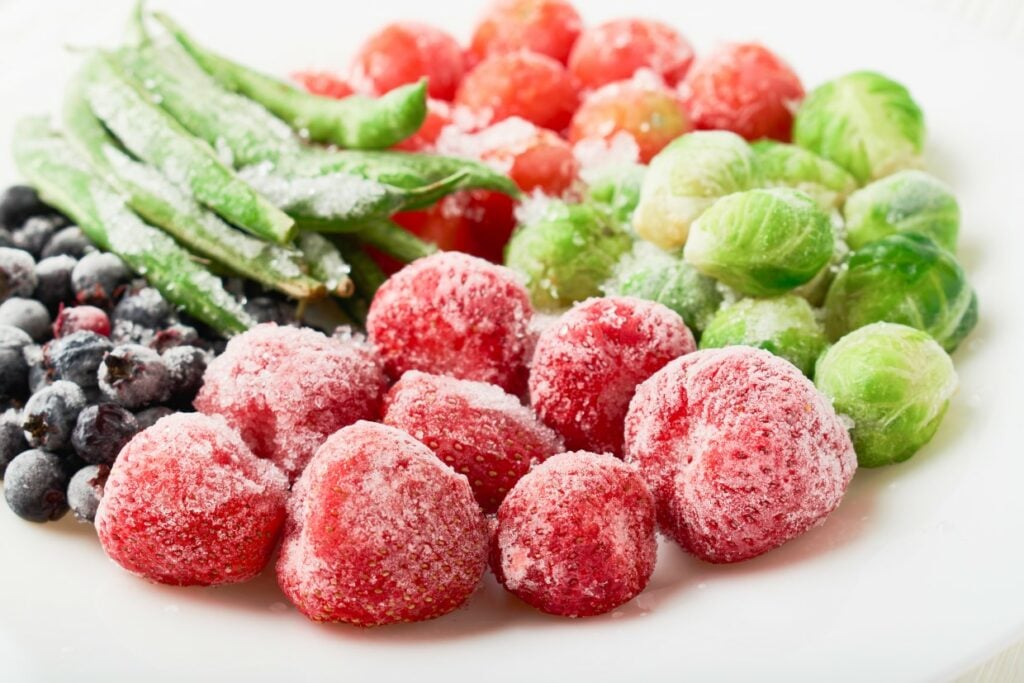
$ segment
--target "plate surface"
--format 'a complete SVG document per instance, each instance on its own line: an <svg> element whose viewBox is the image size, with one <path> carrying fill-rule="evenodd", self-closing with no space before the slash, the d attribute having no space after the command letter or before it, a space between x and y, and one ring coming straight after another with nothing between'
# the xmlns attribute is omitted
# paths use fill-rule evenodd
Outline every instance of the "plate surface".
<svg viewBox="0 0 1024 683"><path fill-rule="evenodd" d="M311 624L288 606L269 573L248 585L206 590L156 587L127 575L105 559L90 527L67 521L38 528L0 507L0 654L5 680L325 680L628 680L944 680L1024 635L1024 463L1022 255L1024 251L1024 140L1020 125L1024 49L988 39L944 15L896 1L843 4L777 1L681 3L576 1L590 23L626 13L659 17L680 28L701 50L723 39L757 39L774 48L793 64L808 86L859 67L878 69L907 84L924 108L929 122L928 166L952 185L961 200L964 218L961 255L980 297L982 321L955 358L962 385L939 433L930 445L905 465L858 473L846 500L824 526L761 558L727 568L703 564L664 544L651 585L639 598L610 615L581 622L542 616L503 593L490 579L466 608L435 622L371 630ZM365 33L391 19L430 20L466 38L479 3L387 0L359 4L305 0L270 4L183 0L160 3L203 39L229 54L278 73L307 66L342 67ZM0 1L0 181L16 179L7 151L14 118L37 111L56 111L64 81L78 59L61 48L114 43L127 16L129 2Z"/></svg>

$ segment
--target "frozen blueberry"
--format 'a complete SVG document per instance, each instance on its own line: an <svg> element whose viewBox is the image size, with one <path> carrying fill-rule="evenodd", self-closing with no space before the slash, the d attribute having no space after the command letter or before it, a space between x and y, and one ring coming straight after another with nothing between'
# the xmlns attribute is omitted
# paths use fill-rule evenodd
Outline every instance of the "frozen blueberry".
<svg viewBox="0 0 1024 683"><path fill-rule="evenodd" d="M99 369L99 387L108 399L128 408L138 408L154 403L160 403L167 400L171 393L171 383L169 370L161 357L155 350L136 344L130 344L116 347L106 355Z"/></svg>
<svg viewBox="0 0 1024 683"><path fill-rule="evenodd" d="M161 330L158 330L154 336L149 342L149 346L161 354L172 348L182 346L192 346L197 345L200 341L198 331L193 327L179 323L175 323Z"/></svg>
<svg viewBox="0 0 1024 683"><path fill-rule="evenodd" d="M0 400L7 400L12 398L23 397L29 387L29 365L24 353L25 348L32 346L32 341L28 334L19 328L8 325L0 325Z"/></svg>
<svg viewBox="0 0 1024 683"><path fill-rule="evenodd" d="M30 297L34 292L37 282L35 270L35 262L30 253L20 249L0 247L0 302L10 297Z"/></svg>
<svg viewBox="0 0 1024 683"><path fill-rule="evenodd" d="M0 227L0 247L14 248L14 243L12 234L6 228Z"/></svg>
<svg viewBox="0 0 1024 683"><path fill-rule="evenodd" d="M72 444L76 453L87 463L112 465L123 447L139 430L139 424L134 414L122 407L112 403L87 406L79 414L72 436Z"/></svg>
<svg viewBox="0 0 1024 683"><path fill-rule="evenodd" d="M63 255L79 259L95 249L79 227L72 225L57 231L49 240L41 252L41 258L46 258Z"/></svg>
<svg viewBox="0 0 1024 683"><path fill-rule="evenodd" d="M92 252L82 257L71 272L72 287L78 302L106 306L111 302L117 289L130 279L130 273L122 260L112 253L100 252Z"/></svg>
<svg viewBox="0 0 1024 683"><path fill-rule="evenodd" d="M72 303L74 299L74 293L71 283L71 274L77 263L76 259L67 255L58 255L42 259L35 265L36 285L33 297L41 302L52 312L56 312L61 304Z"/></svg>
<svg viewBox="0 0 1024 683"><path fill-rule="evenodd" d="M21 425L20 415L15 411L8 411L0 417L0 480L3 480L6 469L15 456L28 448Z"/></svg>
<svg viewBox="0 0 1024 683"><path fill-rule="evenodd" d="M151 287L145 287L137 291L130 292L121 299L115 307L112 314L114 321L127 321L152 330L164 327L173 311L170 305L157 290Z"/></svg>
<svg viewBox="0 0 1024 683"><path fill-rule="evenodd" d="M270 297L264 296L258 296L247 300L244 304L245 309L258 323L274 322L278 324L287 324L294 319L294 309L288 302Z"/></svg>
<svg viewBox="0 0 1024 683"><path fill-rule="evenodd" d="M23 428L29 445L55 452L63 450L70 445L71 435L76 423L78 415L86 404L86 397L81 387L71 381L59 380L33 394L26 404L23 417Z"/></svg>
<svg viewBox="0 0 1024 683"><path fill-rule="evenodd" d="M67 498L70 509L77 520L90 523L94 522L96 513L110 470L106 465L89 465L77 471L72 477L67 487Z"/></svg>
<svg viewBox="0 0 1024 683"><path fill-rule="evenodd" d="M22 249L32 254L34 258L39 258L44 248L62 225L62 221L54 216L37 216L28 219L21 227L12 231L12 237L15 247Z"/></svg>
<svg viewBox="0 0 1024 683"><path fill-rule="evenodd" d="M52 384L53 380L52 372L47 366L45 359L45 354L42 347L38 345L30 345L25 347L22 352L27 366L27 372L28 394L34 394L44 387Z"/></svg>
<svg viewBox="0 0 1024 683"><path fill-rule="evenodd" d="M35 522L43 522L56 520L63 516L67 510L66 490L68 479L59 457L53 453L38 449L31 449L23 452L16 456L7 468L4 481L5 498L9 506L16 514L24 519Z"/></svg>
<svg viewBox="0 0 1024 683"><path fill-rule="evenodd" d="M35 299L27 299L19 297L12 297L0 304L0 324L13 326L23 330L35 341L42 341L50 335L51 331L50 327L51 323L49 313L44 305Z"/></svg>
<svg viewBox="0 0 1024 683"><path fill-rule="evenodd" d="M65 337L80 331L88 331L109 338L111 334L111 326L109 318L104 311L94 306L82 305L71 307L61 307L53 326L53 333L56 338Z"/></svg>
<svg viewBox="0 0 1024 683"><path fill-rule="evenodd" d="M21 226L32 216L41 215L52 213L52 209L42 202L34 189L28 186L19 185L8 188L0 199L0 225L10 230Z"/></svg>
<svg viewBox="0 0 1024 683"><path fill-rule="evenodd" d="M154 406L140 411L135 414L139 427L139 431L145 430L152 426L162 418L178 412L167 406Z"/></svg>
<svg viewBox="0 0 1024 683"><path fill-rule="evenodd" d="M167 350L162 357L168 369L172 388L173 396L179 399L186 399L190 404L202 383L208 360L207 353L194 346L179 346Z"/></svg>
<svg viewBox="0 0 1024 683"><path fill-rule="evenodd" d="M84 388L98 386L98 370L105 355L113 349L113 344L109 339L93 332L83 330L54 340L43 347L47 366L52 369L55 378L73 382Z"/></svg>

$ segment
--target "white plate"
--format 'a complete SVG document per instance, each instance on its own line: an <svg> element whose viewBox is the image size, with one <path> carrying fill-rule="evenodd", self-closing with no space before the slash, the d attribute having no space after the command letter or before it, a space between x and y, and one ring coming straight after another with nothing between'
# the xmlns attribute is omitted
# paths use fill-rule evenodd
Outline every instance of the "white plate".
<svg viewBox="0 0 1024 683"><path fill-rule="evenodd" d="M45 526L24 523L0 508L0 659L4 681L267 679L422 680L925 680L950 677L1024 634L1024 447L1022 384L1024 212L1024 137L1021 133L1023 55L1017 46L1000 45L941 15L897 2L824 3L775 1L666 3L650 0L619 3L578 0L589 22L626 14L658 16L681 28L701 49L720 39L759 39L785 55L810 85L857 68L877 68L908 84L929 117L929 166L956 189L964 214L962 257L981 298L981 323L956 357L961 389L935 441L904 466L859 472L846 499L826 525L766 556L734 566L712 566L690 559L674 546L663 546L652 584L639 598L609 616L579 621L543 616L504 594L490 579L466 609L431 623L369 630L312 624L286 605L270 573L247 585L218 589L177 589L152 586L121 571L105 558L90 527L66 521ZM303 66L342 66L362 35L388 20L418 17L466 35L478 10L474 4L385 0L363 3L292 0L274 5L190 0L165 4L197 36L244 61L280 72ZM0 2L0 134L6 142L16 115L56 108L64 78L77 60L60 48L115 40L127 14L127 2ZM0 157L0 180L15 178L6 150Z"/></svg>

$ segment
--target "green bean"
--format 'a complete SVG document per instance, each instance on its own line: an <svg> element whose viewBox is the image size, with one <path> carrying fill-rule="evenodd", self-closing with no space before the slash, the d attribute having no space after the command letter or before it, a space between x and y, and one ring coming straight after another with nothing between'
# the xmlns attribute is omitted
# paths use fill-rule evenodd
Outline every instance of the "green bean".
<svg viewBox="0 0 1024 683"><path fill-rule="evenodd" d="M359 294L370 299L388 277L377 264L360 246L357 242L348 237L336 236L332 240L350 267L350 275Z"/></svg>
<svg viewBox="0 0 1024 683"><path fill-rule="evenodd" d="M310 232L301 232L297 239L297 244L303 255L312 275L325 284L328 290L337 296L344 297L351 296L354 290L354 284L349 275L351 268L335 245L319 234Z"/></svg>
<svg viewBox="0 0 1024 683"><path fill-rule="evenodd" d="M239 304L223 287L222 282L164 232L147 224L128 208L125 197L93 173L89 166L62 137L53 133L44 117L19 121L14 138L14 157L19 170L47 202L75 221L89 239L100 247L121 257L132 270L145 278L169 301L224 335L229 335L243 331L255 323Z"/></svg>
<svg viewBox="0 0 1024 683"><path fill-rule="evenodd" d="M426 81L399 87L378 98L355 95L340 100L311 94L275 78L263 74L216 54L200 45L167 15L158 12L153 15L208 74L226 89L249 97L289 124L293 129L307 132L309 139L355 149L385 149L407 138L419 129L426 117Z"/></svg>
<svg viewBox="0 0 1024 683"><path fill-rule="evenodd" d="M409 262L429 255L437 251L436 245L424 241L387 218L363 225L354 235L360 243L371 246L403 262Z"/></svg>

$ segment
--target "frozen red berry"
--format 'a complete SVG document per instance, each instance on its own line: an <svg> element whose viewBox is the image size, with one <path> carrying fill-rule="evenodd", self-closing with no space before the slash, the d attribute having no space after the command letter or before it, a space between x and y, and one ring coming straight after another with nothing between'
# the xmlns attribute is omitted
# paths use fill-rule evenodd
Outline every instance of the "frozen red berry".
<svg viewBox="0 0 1024 683"><path fill-rule="evenodd" d="M291 75L292 79L298 83L310 93L336 99L341 99L353 94L354 90L348 81L337 75L326 71L298 71Z"/></svg>
<svg viewBox="0 0 1024 683"><path fill-rule="evenodd" d="M444 129L452 124L453 116L450 103L442 100L430 98L427 102L427 113L424 121L415 134L396 145L395 149L412 152L432 150Z"/></svg>
<svg viewBox="0 0 1024 683"><path fill-rule="evenodd" d="M562 450L562 441L555 432L542 424L528 407L523 406L517 398L490 384L409 371L392 387L385 400L383 422L403 430L428 446L443 461L456 471L467 477L477 500L486 513L493 513L507 493L532 465Z"/></svg>
<svg viewBox="0 0 1024 683"><path fill-rule="evenodd" d="M719 129L732 131L749 140L771 138L782 141L790 141L794 112L805 94L800 79L787 64L765 47L751 43L725 44L696 61L680 87L680 94L695 126L699 129Z"/></svg>
<svg viewBox="0 0 1024 683"><path fill-rule="evenodd" d="M570 3L563 0L498 0L490 5L474 31L469 50L470 58L476 63L489 56L522 50L543 54L565 63L581 31L582 21L578 13Z"/></svg>
<svg viewBox="0 0 1024 683"><path fill-rule="evenodd" d="M532 405L541 419L563 436L568 448L622 454L623 421L636 387L670 361L695 349L694 338L679 315L661 304L629 297L593 298L576 305L540 334L533 356L529 384Z"/></svg>
<svg viewBox="0 0 1024 683"><path fill-rule="evenodd" d="M722 563L744 560L773 549L823 521L839 503L858 465L848 433L829 402L794 365L765 351L743 346L698 351L672 362L638 388L626 419L626 458L638 464L656 499L660 526L686 550L707 561Z"/></svg>
<svg viewBox="0 0 1024 683"><path fill-rule="evenodd" d="M294 480L320 445L334 431L361 419L376 419L387 384L380 364L372 347L355 339L343 340L328 337L309 328L280 327L270 323L257 326L230 341L224 353L210 363L194 405L201 412L221 415L235 428L257 456L272 460Z"/></svg>
<svg viewBox="0 0 1024 683"><path fill-rule="evenodd" d="M341 621L363 626L426 620L446 614L463 604L476 587L486 566L488 526L465 478L444 465L426 446L396 428L360 421L337 432L322 445L296 485L288 504L288 519L277 570L280 587L301 612L315 621Z"/></svg>
<svg viewBox="0 0 1024 683"><path fill-rule="evenodd" d="M690 43L677 31L664 23L645 19L625 18L610 21L593 27L583 32L569 56L569 69L584 89L594 89L611 82L629 79L640 69L651 70L672 86L682 79L693 61L694 53Z"/></svg>
<svg viewBox="0 0 1024 683"><path fill-rule="evenodd" d="M465 76L456 96L456 105L465 108L484 125L517 116L549 129L561 131L568 125L578 103L578 96L575 84L563 65L548 56L522 51L490 56Z"/></svg>
<svg viewBox="0 0 1024 683"><path fill-rule="evenodd" d="M574 617L590 616L608 612L632 599L644 589L655 567L656 554L654 499L636 469L611 456L582 452L554 455L522 478L500 506L491 554L491 565L499 581L510 591L529 604L549 613Z"/></svg>
<svg viewBox="0 0 1024 683"><path fill-rule="evenodd" d="M106 483L95 521L100 541L108 556L129 571L155 582L176 585L214 585L241 582L255 577L269 560L284 520L288 483L283 473L272 463L257 458L222 418L193 413L180 413L166 417L133 438L120 453Z"/></svg>
<svg viewBox="0 0 1024 683"><path fill-rule="evenodd" d="M451 194L427 209L395 214L392 219L409 231L445 251L458 251L482 258L497 264L503 263L504 247L515 227L515 200L504 193L485 190L469 190Z"/></svg>
<svg viewBox="0 0 1024 683"><path fill-rule="evenodd" d="M390 377L397 378L410 369L496 384L514 395L525 389L527 332L532 311L527 292L509 269L459 252L442 252L411 263L382 285L372 301L366 323L370 340L377 346Z"/></svg>
<svg viewBox="0 0 1024 683"><path fill-rule="evenodd" d="M82 305L65 308L62 304L53 325L53 333L56 338L64 337L80 331L89 331L108 338L111 331L110 319L104 311L94 306Z"/></svg>
<svg viewBox="0 0 1024 683"><path fill-rule="evenodd" d="M352 68L351 83L359 91L380 94L385 93L401 85L415 82L424 77L428 79L428 94L435 99L452 100L465 69L462 49L454 38L443 30L418 22L406 21L389 24L366 40L357 53Z"/></svg>

